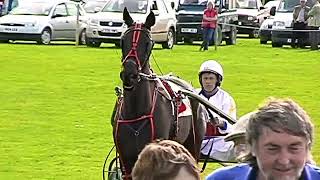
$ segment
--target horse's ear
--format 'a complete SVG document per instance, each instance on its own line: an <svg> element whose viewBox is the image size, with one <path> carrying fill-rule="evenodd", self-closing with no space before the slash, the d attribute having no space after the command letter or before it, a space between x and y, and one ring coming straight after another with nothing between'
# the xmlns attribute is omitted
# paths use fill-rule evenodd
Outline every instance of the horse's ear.
<svg viewBox="0 0 320 180"><path fill-rule="evenodd" d="M153 12L151 11L147 17L146 19L145 26L146 28L150 30L151 28L155 23L155 16Z"/></svg>
<svg viewBox="0 0 320 180"><path fill-rule="evenodd" d="M130 15L126 7L125 6L123 13L123 19L126 25L129 27L133 24L133 20Z"/></svg>

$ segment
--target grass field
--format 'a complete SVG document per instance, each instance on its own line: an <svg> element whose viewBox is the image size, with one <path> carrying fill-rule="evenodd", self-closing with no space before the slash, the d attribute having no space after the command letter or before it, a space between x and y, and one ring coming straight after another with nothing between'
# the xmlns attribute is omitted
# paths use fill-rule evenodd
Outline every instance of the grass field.
<svg viewBox="0 0 320 180"><path fill-rule="evenodd" d="M102 179L102 166L106 155L113 144L110 120L112 110L116 97L114 93L114 87L121 84L119 74L121 66L120 59L120 50L106 44L101 48L88 48L84 46L76 47L71 44L59 44L48 46L40 46L33 44L0 44L0 149L0 180L19 179ZM234 46L220 46L216 52L212 46L208 52L198 52L199 46L191 46L183 45L175 46L173 50L163 50L157 45L154 50L151 63L156 72L161 73L155 64L159 65L163 73L172 72L198 87L197 71L201 63L208 59L216 59L223 65L225 73L223 88L230 92L236 101L239 116L254 109L269 96L293 98L303 106L309 113L318 129L320 116L320 56L319 52L312 52L307 49L273 48L269 45L260 45L258 40L238 39L238 44ZM320 164L320 143L318 143L320 136L316 133L313 154L316 161ZM210 165L203 176L211 172L215 166Z"/></svg>

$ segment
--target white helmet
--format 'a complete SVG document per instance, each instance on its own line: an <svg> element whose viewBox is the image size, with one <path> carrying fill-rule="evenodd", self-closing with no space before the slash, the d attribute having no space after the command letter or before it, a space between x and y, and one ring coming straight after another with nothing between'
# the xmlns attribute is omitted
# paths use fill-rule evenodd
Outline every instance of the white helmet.
<svg viewBox="0 0 320 180"><path fill-rule="evenodd" d="M216 61L212 60L207 60L209 61L205 61L200 67L199 72L199 79L201 84L201 76L203 73L210 72L216 74L218 77L218 84L216 85L220 86L221 82L223 79L223 69L221 65Z"/></svg>

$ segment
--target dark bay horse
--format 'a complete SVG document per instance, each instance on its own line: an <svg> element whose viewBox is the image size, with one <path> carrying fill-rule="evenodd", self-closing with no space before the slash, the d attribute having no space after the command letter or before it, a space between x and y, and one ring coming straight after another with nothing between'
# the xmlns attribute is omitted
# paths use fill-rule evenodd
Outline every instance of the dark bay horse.
<svg viewBox="0 0 320 180"><path fill-rule="evenodd" d="M187 116L178 117L178 110L179 108L178 103L179 96L169 98L161 93L163 86L160 86L161 80L158 78L151 78L152 72L149 62L149 57L153 47L150 30L155 23L155 17L152 11L147 17L145 23L135 23L125 7L123 14L124 21L128 27L127 31L123 35L121 40L122 54L122 70L120 74L124 89L123 94L118 100L115 117L114 132L114 141L118 150L123 173L125 179L130 179L130 174L139 153L145 145L156 139L172 139L184 145L193 155L197 159L199 159L201 142L205 132L205 128L204 121L201 115L202 108L197 101L190 99L190 108L193 113Z"/></svg>

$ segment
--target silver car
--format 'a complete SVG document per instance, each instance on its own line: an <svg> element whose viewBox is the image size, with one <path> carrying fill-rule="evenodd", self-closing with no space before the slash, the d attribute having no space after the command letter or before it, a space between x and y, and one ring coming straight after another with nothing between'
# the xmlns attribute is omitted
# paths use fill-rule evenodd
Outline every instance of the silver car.
<svg viewBox="0 0 320 180"><path fill-rule="evenodd" d="M163 48L169 49L173 48L175 40L176 24L176 19L174 10L170 5L169 1L159 0L110 0L104 7L101 11L91 16L86 29L87 42L87 46L94 47L99 47L102 42L111 43L115 43L117 47L119 45L122 34L127 28L123 21L123 11L124 7L127 7L134 21L139 22L144 22L151 9L155 15L156 21L155 25L151 28L151 32L152 38L156 43L161 43Z"/></svg>
<svg viewBox="0 0 320 180"><path fill-rule="evenodd" d="M68 0L28 0L21 3L8 14L0 18L0 42L7 42L10 40L27 40L36 41L40 44L50 44L51 41L58 40L76 41L76 30L79 26L78 34L80 44L85 44L85 28L87 19L86 14L81 5ZM78 6L79 8L79 25L77 22L77 18Z"/></svg>

